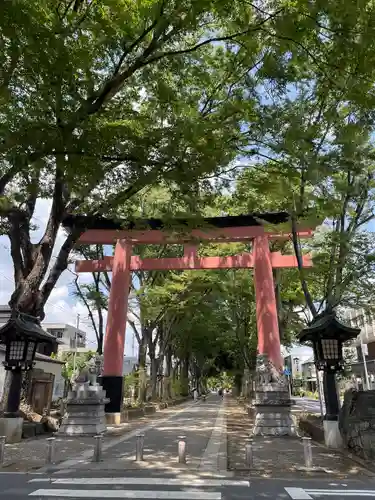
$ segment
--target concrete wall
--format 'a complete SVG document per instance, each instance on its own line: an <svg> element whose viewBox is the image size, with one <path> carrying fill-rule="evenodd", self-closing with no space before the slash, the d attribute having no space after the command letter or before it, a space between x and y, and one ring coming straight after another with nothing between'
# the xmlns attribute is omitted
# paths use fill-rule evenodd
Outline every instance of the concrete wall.
<svg viewBox="0 0 375 500"><path fill-rule="evenodd" d="M65 381L61 374L63 365L59 363L56 363L36 360L35 364L35 368L42 370L46 373L51 373L54 375L53 400L63 397L64 391L64 387ZM3 363L5 360L5 352L0 350L0 398L2 397L4 388L6 372Z"/></svg>

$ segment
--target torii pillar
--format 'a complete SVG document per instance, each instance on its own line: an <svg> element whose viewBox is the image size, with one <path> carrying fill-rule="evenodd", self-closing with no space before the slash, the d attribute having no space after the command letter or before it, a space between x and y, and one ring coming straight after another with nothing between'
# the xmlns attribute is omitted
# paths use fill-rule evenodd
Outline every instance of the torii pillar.
<svg viewBox="0 0 375 500"><path fill-rule="evenodd" d="M268 359L279 372L283 369L283 361L281 355L281 350L278 319L278 315L273 274L273 268L271 258L271 252L269 246L269 240L266 234L253 239L254 262L254 276L256 300L256 309L258 340L257 354L266 355Z"/></svg>
<svg viewBox="0 0 375 500"><path fill-rule="evenodd" d="M281 351L276 298L270 249L267 234L254 238L254 274L255 282L257 327L258 333L256 397L255 402L256 414L253 435L273 436L296 435L295 425L291 412L291 402L288 384L285 376L281 374L283 367L283 361L281 355ZM276 380L272 378L272 371L264 370L267 366L266 362L271 362L275 372L280 374Z"/></svg>
<svg viewBox="0 0 375 500"><path fill-rule="evenodd" d="M106 407L106 418L108 424L121 424L121 415L123 395L123 379L125 338L125 334L127 322L128 299L131 282L131 268L130 268L132 249L132 245L123 240L118 240L115 247L112 271L112 278L104 343L104 359L102 379L102 385L106 392L106 397L110 400Z"/></svg>

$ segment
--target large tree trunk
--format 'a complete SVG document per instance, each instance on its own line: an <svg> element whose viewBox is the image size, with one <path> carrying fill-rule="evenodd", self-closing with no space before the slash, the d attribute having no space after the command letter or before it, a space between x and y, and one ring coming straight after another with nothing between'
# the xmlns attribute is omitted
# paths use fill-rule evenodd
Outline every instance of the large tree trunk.
<svg viewBox="0 0 375 500"><path fill-rule="evenodd" d="M67 193L64 176L65 156L57 155L56 160L54 187L52 198L52 204L44 233L39 242L35 244L31 242L30 231L31 220L34 213L38 191L37 187L40 181L37 175L33 180L35 189L31 192L24 209L13 209L8 213L9 227L8 234L10 241L14 272L15 289L11 297L9 304L11 308L34 316L44 320L44 306L63 271L67 268L69 254L82 231L73 230L67 237L58 254L55 262L46 278L59 227L63 219L67 204Z"/></svg>

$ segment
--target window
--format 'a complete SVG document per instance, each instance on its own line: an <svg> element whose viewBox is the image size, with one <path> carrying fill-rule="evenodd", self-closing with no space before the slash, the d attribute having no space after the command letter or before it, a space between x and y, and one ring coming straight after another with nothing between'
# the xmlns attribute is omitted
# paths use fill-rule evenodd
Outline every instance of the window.
<svg viewBox="0 0 375 500"><path fill-rule="evenodd" d="M63 338L64 334L64 331L60 329L53 328L46 330L56 338L60 339Z"/></svg>

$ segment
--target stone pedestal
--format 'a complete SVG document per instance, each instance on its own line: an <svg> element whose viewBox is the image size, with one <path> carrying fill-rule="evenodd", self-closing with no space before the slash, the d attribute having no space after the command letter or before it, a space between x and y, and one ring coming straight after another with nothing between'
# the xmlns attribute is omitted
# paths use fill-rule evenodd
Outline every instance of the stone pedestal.
<svg viewBox="0 0 375 500"><path fill-rule="evenodd" d="M276 370L266 355L262 354L257 356L255 399L255 423L253 431L253 435L273 436L296 436L296 431L291 412L291 401L289 391L289 385L286 377Z"/></svg>
<svg viewBox="0 0 375 500"><path fill-rule="evenodd" d="M255 412L256 414L253 435L276 436L296 436L296 431L291 412L291 401L287 387L277 383L267 383L269 384L258 385L256 389Z"/></svg>
<svg viewBox="0 0 375 500"><path fill-rule="evenodd" d="M76 436L92 436L103 433L106 429L105 418L105 404L109 403L106 397L106 393L99 384L89 385L89 381L82 383L77 383L73 389L68 395L66 408L66 412L57 435Z"/></svg>

